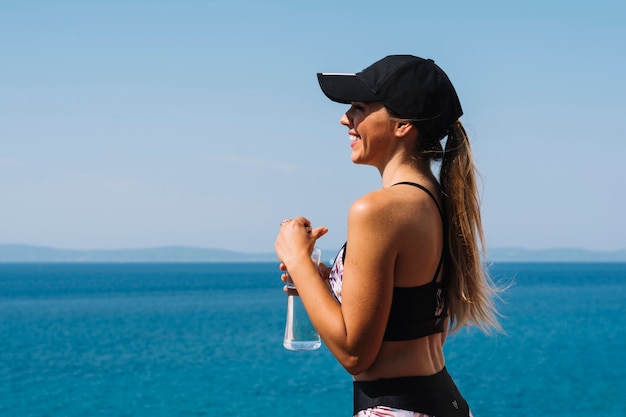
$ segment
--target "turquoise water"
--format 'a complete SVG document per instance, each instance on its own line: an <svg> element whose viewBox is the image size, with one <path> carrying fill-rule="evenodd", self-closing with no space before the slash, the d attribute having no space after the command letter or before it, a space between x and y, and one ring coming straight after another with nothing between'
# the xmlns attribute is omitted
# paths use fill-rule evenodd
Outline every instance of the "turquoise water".
<svg viewBox="0 0 626 417"><path fill-rule="evenodd" d="M351 412L351 380L324 347L314 352L289 352L282 347L286 302L275 264L0 264L0 416L215 416L224 415L321 416L348 416ZM497 278L515 278L515 284L505 295L502 321L507 334L489 337L473 330L450 337L446 346L447 366L477 417L541 415L560 416L625 416L626 353L626 264L495 264L491 273Z"/></svg>

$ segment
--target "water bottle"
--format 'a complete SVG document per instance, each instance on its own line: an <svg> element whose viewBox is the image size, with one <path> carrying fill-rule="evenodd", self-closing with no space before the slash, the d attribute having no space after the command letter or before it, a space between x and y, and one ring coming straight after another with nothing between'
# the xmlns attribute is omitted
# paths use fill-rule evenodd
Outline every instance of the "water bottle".
<svg viewBox="0 0 626 417"><path fill-rule="evenodd" d="M311 322L300 298L298 295L289 294L287 300L287 314L283 346L289 350L313 350L318 349L321 345L320 337ZM314 248L311 258L318 269L321 256L321 252L318 248ZM292 289L296 288L288 275L287 283L287 287Z"/></svg>

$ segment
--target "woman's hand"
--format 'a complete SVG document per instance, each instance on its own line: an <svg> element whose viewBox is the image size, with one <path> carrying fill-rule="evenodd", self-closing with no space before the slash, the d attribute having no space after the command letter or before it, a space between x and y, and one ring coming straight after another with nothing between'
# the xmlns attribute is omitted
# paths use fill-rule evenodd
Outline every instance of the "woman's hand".
<svg viewBox="0 0 626 417"><path fill-rule="evenodd" d="M284 272L281 276L282 282L287 282L288 277L287 271L289 264L292 268L296 266L301 265L305 262L311 262L311 254L314 248L315 242L329 230L325 227L321 227L312 229L310 221L302 216L293 220L287 219L281 222L281 228L275 243L275 249L278 257L281 262L279 268ZM291 295L298 295L296 290L285 287L284 291Z"/></svg>
<svg viewBox="0 0 626 417"><path fill-rule="evenodd" d="M330 272L332 268L321 262L319 262L318 270L320 277L323 281L327 281L329 278ZM288 281L287 269L284 263L280 262L279 269L284 272L281 275L281 281L286 284ZM286 285L283 288L284 292L290 295L298 295L297 289L290 288Z"/></svg>
<svg viewBox="0 0 626 417"><path fill-rule="evenodd" d="M332 267L320 262L319 267L319 273L321 278L325 281L329 280L330 274Z"/></svg>
<svg viewBox="0 0 626 417"><path fill-rule="evenodd" d="M313 229L309 220L303 217L299 217L295 219L287 219L281 222L281 227L275 242L275 247L276 253L280 261L284 264L286 269L290 265L294 265L307 259L309 259L317 240L328 232L327 227L320 227Z"/></svg>

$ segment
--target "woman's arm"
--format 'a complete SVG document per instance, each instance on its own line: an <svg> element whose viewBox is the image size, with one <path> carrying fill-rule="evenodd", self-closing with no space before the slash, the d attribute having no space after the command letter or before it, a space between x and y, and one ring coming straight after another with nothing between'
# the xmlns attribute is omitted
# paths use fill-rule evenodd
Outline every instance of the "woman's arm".
<svg viewBox="0 0 626 417"><path fill-rule="evenodd" d="M307 219L300 218L283 226L277 239L276 248L279 258L286 264L310 318L325 344L346 370L355 375L367 370L378 356L390 308L393 288L394 265L397 250L394 237L397 233L385 202L374 193L365 196L352 205L348 218L348 241L343 278L342 303L338 304L308 258L314 235L307 239L299 229L304 229Z"/></svg>

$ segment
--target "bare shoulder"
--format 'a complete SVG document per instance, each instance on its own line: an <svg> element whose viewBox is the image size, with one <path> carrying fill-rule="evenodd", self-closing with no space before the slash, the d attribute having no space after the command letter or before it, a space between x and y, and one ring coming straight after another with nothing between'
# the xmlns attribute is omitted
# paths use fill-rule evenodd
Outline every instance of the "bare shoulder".
<svg viewBox="0 0 626 417"><path fill-rule="evenodd" d="M348 222L354 226L367 229L375 229L379 235L387 235L392 239L396 239L402 236L413 236L425 234L441 234L438 229L440 225L438 208L429 195L423 191L412 187L403 189L394 187L377 190L367 194L355 201L350 208Z"/></svg>
<svg viewBox="0 0 626 417"><path fill-rule="evenodd" d="M389 211L394 207L393 195L383 188L369 193L354 201L350 208L349 216L355 220L368 221L379 221L384 219L385 215L389 215Z"/></svg>
<svg viewBox="0 0 626 417"><path fill-rule="evenodd" d="M394 192L387 189L383 189L374 191L363 196L354 202L350 207L348 221L349 229L357 228L362 231L372 230L376 232L379 239L385 235L393 235L396 231L400 218L397 212L399 207L397 197Z"/></svg>
<svg viewBox="0 0 626 417"><path fill-rule="evenodd" d="M359 277L360 282L370 282L369 288L374 288L377 295L382 291L380 285L386 285L393 282L393 271L395 260L403 245L402 232L402 221L395 212L394 203L394 196L386 189L381 189L362 196L351 205L348 218L348 233L347 240L348 248L346 260L346 273L348 277L353 273ZM359 254L355 258L352 254ZM371 284L375 281L379 284Z"/></svg>

